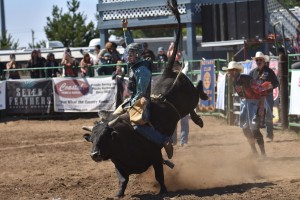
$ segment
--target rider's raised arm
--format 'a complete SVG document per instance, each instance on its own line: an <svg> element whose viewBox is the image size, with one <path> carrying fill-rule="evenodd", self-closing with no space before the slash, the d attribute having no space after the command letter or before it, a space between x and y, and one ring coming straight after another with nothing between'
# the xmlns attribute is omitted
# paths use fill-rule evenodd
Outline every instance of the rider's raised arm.
<svg viewBox="0 0 300 200"><path fill-rule="evenodd" d="M134 40L131 33L127 28L128 24L128 20L125 18L123 18L122 21L122 26L124 35L124 39L126 44L126 46L134 42Z"/></svg>

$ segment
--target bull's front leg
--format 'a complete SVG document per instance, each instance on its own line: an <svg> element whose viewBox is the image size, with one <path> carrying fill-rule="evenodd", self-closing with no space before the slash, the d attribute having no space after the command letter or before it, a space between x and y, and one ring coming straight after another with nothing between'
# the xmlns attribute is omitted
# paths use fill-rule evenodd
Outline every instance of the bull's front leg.
<svg viewBox="0 0 300 200"><path fill-rule="evenodd" d="M124 197L125 191L129 180L129 176L128 174L121 171L120 169L116 168L116 172L119 180L119 190L116 196L116 197L121 198L119 197Z"/></svg>
<svg viewBox="0 0 300 200"><path fill-rule="evenodd" d="M156 161L154 165L153 163L153 167L155 172L155 177L158 182L159 182L160 186L160 190L159 194L161 195L166 193L168 192L164 182L164 176L163 167L163 163L158 161L157 162Z"/></svg>

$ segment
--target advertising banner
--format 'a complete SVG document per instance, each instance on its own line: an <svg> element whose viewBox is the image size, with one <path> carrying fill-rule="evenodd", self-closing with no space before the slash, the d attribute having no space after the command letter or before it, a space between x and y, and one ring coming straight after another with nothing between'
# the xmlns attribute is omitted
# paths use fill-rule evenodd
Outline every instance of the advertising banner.
<svg viewBox="0 0 300 200"><path fill-rule="evenodd" d="M294 70L292 71L291 80L291 88L290 99L289 114L292 115L300 115L300 100L299 102L300 96L300 71L298 70Z"/></svg>
<svg viewBox="0 0 300 200"><path fill-rule="evenodd" d="M7 90L6 101L6 107L7 113L24 113L28 114L35 113L50 113L51 104L53 103L53 99L52 80L42 79L20 79L18 80L10 80L6 81Z"/></svg>
<svg viewBox="0 0 300 200"><path fill-rule="evenodd" d="M216 108L218 109L225 110L225 94L226 78L226 74L222 72L219 72L218 76L217 85L217 91Z"/></svg>
<svg viewBox="0 0 300 200"><path fill-rule="evenodd" d="M206 99L205 101L200 99L200 103L199 108L201 111L214 111L215 109L215 76L214 71L215 73L214 64L214 60L207 60L203 62L202 61L201 72L201 79L203 82L203 87L204 91L208 96L209 97L207 101Z"/></svg>
<svg viewBox="0 0 300 200"><path fill-rule="evenodd" d="M104 78L53 78L54 104L54 112L97 112L100 110L115 111L116 95L117 89L115 80L110 77L106 77Z"/></svg>
<svg viewBox="0 0 300 200"><path fill-rule="evenodd" d="M6 81L0 81L0 110L2 110L6 109L6 98L5 100L6 92Z"/></svg>

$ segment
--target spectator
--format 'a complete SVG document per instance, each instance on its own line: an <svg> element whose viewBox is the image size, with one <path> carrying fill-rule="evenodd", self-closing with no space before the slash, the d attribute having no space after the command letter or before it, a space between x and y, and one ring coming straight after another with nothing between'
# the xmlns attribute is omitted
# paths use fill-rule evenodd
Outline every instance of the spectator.
<svg viewBox="0 0 300 200"><path fill-rule="evenodd" d="M61 65L64 66L65 76L70 77L77 77L78 75L77 66L78 64L74 58L72 57L71 52L69 48L66 48L65 52L64 53L63 58L61 62Z"/></svg>
<svg viewBox="0 0 300 200"><path fill-rule="evenodd" d="M186 115L186 116L180 119L181 128L180 135L180 144L182 147L188 143L189 127L189 115ZM182 64L179 62L177 60L174 64L173 69L177 73L181 71ZM177 126L176 126L175 130L172 136L172 141L173 145L176 145L177 143ZM183 73L186 74L187 70L182 70ZM188 66L184 67L187 68L187 67Z"/></svg>
<svg viewBox="0 0 300 200"><path fill-rule="evenodd" d="M157 59L156 57L157 65L157 66L155 70L152 71L160 72L164 69L165 65L165 64L168 60L168 59L167 55L166 55L163 47L159 47L158 50Z"/></svg>
<svg viewBox="0 0 300 200"><path fill-rule="evenodd" d="M91 75L92 70L91 66L93 65L93 60L90 56L89 53L84 53L84 56L80 63L81 75L81 77L91 76L92 74Z"/></svg>
<svg viewBox="0 0 300 200"><path fill-rule="evenodd" d="M43 64L47 61L46 60L43 56L42 58L41 50L39 48L37 51L38 57L42 60Z"/></svg>
<svg viewBox="0 0 300 200"><path fill-rule="evenodd" d="M55 57L53 53L48 53L47 58L45 63L45 67L58 67L59 65L59 64L55 59ZM51 77L57 77L57 74L61 74L61 73L58 68L53 68L51 69L46 69L47 77L53 78Z"/></svg>
<svg viewBox="0 0 300 200"><path fill-rule="evenodd" d="M268 57L266 56L261 52L256 52L254 59L256 63L257 67L257 68L251 70L249 75L253 77L259 84L261 84L265 82L270 82L272 85L274 87L268 90L268 95L263 98L262 100L264 104L265 110L265 114L266 136L266 141L269 142L273 141L274 137L273 132L273 105L274 107L273 90L274 88L278 87L279 83L278 79L273 70L269 68L266 64L267 60L268 62Z"/></svg>
<svg viewBox="0 0 300 200"><path fill-rule="evenodd" d="M92 64L96 65L99 65L100 63L100 52L101 46L99 45L95 45L94 49L95 55L94 60L93 58L94 63ZM94 76L98 74L98 71L100 67L94 67L93 73L93 77Z"/></svg>
<svg viewBox="0 0 300 200"><path fill-rule="evenodd" d="M149 43L145 42L143 44L143 53L141 55L144 60L155 61L155 55L152 50L148 49L148 44Z"/></svg>
<svg viewBox="0 0 300 200"><path fill-rule="evenodd" d="M173 52L174 48L174 42L171 42L169 48L168 47L167 57L170 58ZM175 58L175 61L180 61L182 57L182 55L181 51L178 50Z"/></svg>
<svg viewBox="0 0 300 200"><path fill-rule="evenodd" d="M117 44L114 42L112 42L112 48L110 54L111 52L111 60L112 62L110 63L115 64L120 60L121 60L121 56L117 49Z"/></svg>
<svg viewBox="0 0 300 200"><path fill-rule="evenodd" d="M0 62L0 81L3 77L4 80L4 76L5 72L3 70L7 69L6 68L5 64L2 62ZM0 61L1 61L1 60L0 59Z"/></svg>
<svg viewBox="0 0 300 200"><path fill-rule="evenodd" d="M38 55L38 54L37 50L33 50L31 54L31 57L27 64L27 68L40 68L44 67L44 64L42 60ZM30 74L31 78L40 78L45 77L44 70L41 69L35 70L34 69L30 71Z"/></svg>
<svg viewBox="0 0 300 200"><path fill-rule="evenodd" d="M235 90L240 98L240 113L239 124L242 129L244 134L248 141L252 150L253 154L258 154L255 145L255 139L261 151L262 158L266 156L263 136L262 135L258 123L255 123L254 119L258 109L259 98L268 94L268 89L272 88L272 84L269 84L264 87L260 86L250 75L241 74L243 70L243 66L235 61L231 61L228 65L228 68L225 67L225 70L227 70L227 74L234 87Z"/></svg>
<svg viewBox="0 0 300 200"><path fill-rule="evenodd" d="M112 75L112 74L114 70L113 66L101 66L98 70L98 75ZM101 57L104 58L101 64L103 65L107 65L112 64L112 59L111 54L107 52L108 53L106 53Z"/></svg>
<svg viewBox="0 0 300 200"><path fill-rule="evenodd" d="M116 79L117 76L122 77L126 76L125 75L124 71L124 67L122 66L123 62L122 61L118 61L116 66L116 70L112 73L112 79Z"/></svg>
<svg viewBox="0 0 300 200"><path fill-rule="evenodd" d="M111 42L107 42L104 49L103 48L100 52L99 60L100 58L100 64L103 65L113 64L112 61L112 53L114 48L114 44ZM97 72L99 76L102 75L112 75L112 73L114 70L112 66L101 66Z"/></svg>
<svg viewBox="0 0 300 200"><path fill-rule="evenodd" d="M20 79L20 76L18 71L10 71L10 69L15 69L19 68L16 62L16 59L15 54L11 54L10 56L10 60L6 65L6 70L7 68L6 75L7 79Z"/></svg>
<svg viewBox="0 0 300 200"><path fill-rule="evenodd" d="M100 49L101 49L100 45L95 45L94 49L95 53L94 65L98 65L99 64L100 54Z"/></svg>
<svg viewBox="0 0 300 200"><path fill-rule="evenodd" d="M182 146L182 147L188 143L189 127L189 115L186 115L186 116L180 119L181 128L180 135L180 146ZM177 125L176 127L172 137L172 141L173 145L176 145L177 143Z"/></svg>
<svg viewBox="0 0 300 200"><path fill-rule="evenodd" d="M123 63L122 61L118 61L116 66L116 70L112 73L112 79L115 79L116 81L117 88L116 101L116 108L120 105L122 104L123 100L124 87L123 85L124 79L123 79L125 75L124 71L124 67L120 64L124 64Z"/></svg>

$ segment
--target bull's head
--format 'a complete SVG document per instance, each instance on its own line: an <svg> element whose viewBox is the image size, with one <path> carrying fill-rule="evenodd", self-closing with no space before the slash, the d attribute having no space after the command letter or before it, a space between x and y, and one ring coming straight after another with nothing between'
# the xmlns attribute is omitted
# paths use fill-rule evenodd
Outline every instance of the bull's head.
<svg viewBox="0 0 300 200"><path fill-rule="evenodd" d="M97 123L92 130L92 134L84 134L83 136L88 142L92 142L92 146L91 157L94 161L98 162L109 159L110 155L109 150L109 144L112 139L111 133L111 129L108 127L106 123Z"/></svg>

